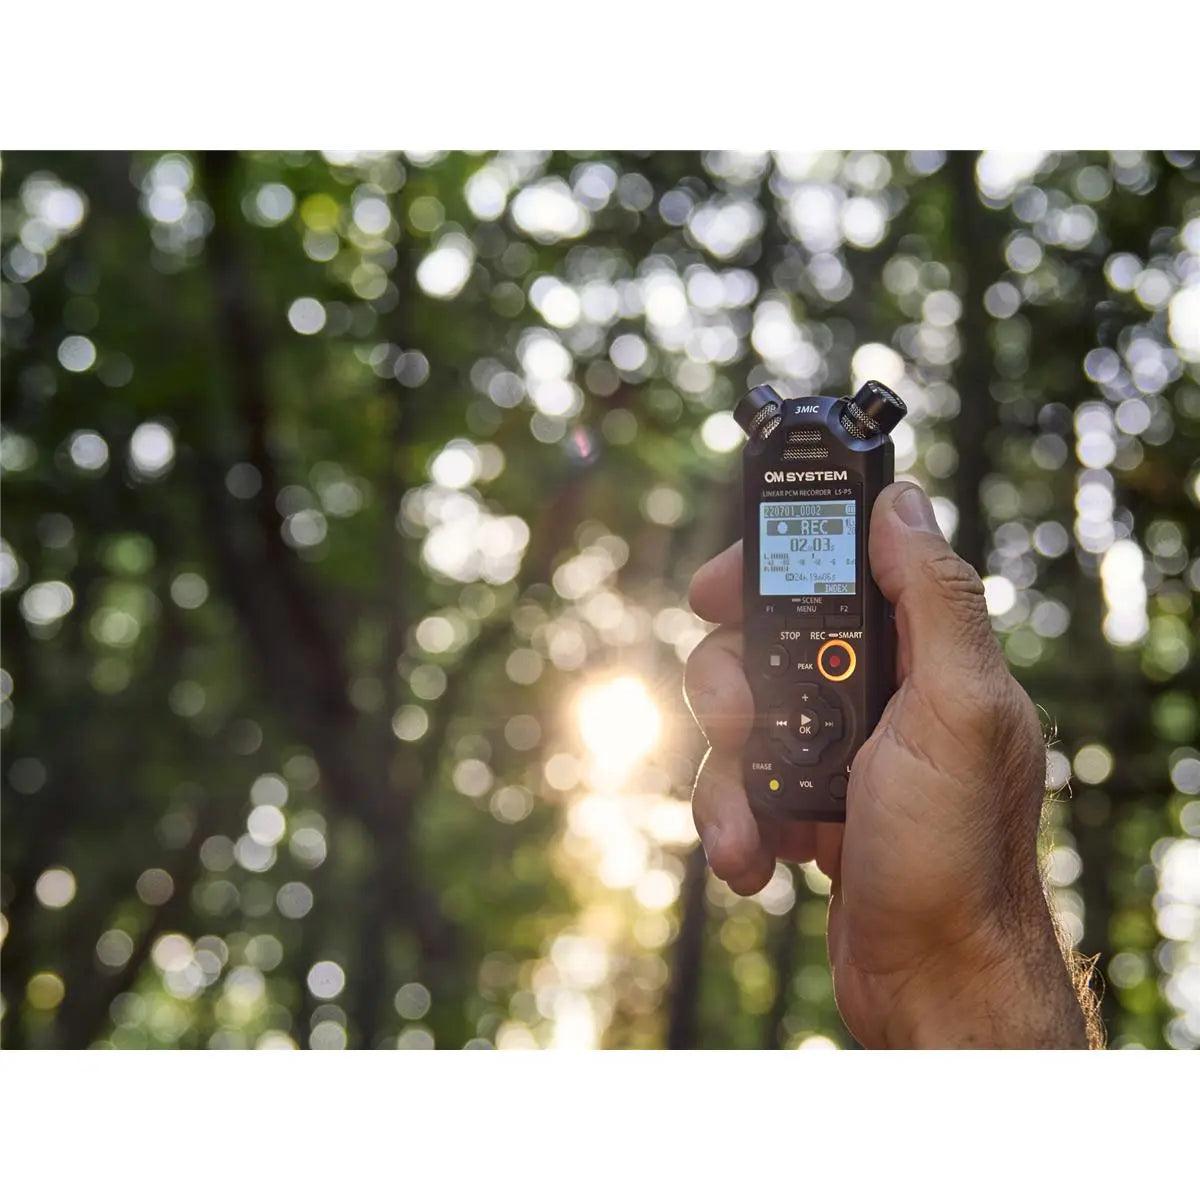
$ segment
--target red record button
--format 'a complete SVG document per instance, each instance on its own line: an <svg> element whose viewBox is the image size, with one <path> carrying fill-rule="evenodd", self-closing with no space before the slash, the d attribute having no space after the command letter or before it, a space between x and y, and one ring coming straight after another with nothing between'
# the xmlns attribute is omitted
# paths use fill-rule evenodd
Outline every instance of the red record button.
<svg viewBox="0 0 1200 1200"><path fill-rule="evenodd" d="M839 682L851 677L856 666L856 656L853 648L846 640L834 639L824 643L818 652L817 665L822 676L832 682Z"/></svg>

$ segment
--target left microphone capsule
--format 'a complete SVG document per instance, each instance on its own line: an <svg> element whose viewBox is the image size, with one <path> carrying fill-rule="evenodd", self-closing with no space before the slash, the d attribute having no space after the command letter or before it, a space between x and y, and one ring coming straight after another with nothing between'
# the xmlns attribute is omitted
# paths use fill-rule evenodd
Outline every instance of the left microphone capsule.
<svg viewBox="0 0 1200 1200"><path fill-rule="evenodd" d="M767 385L760 385L745 394L739 401L734 410L734 419L751 440L766 440L780 423L783 413L783 400L773 388Z"/></svg>

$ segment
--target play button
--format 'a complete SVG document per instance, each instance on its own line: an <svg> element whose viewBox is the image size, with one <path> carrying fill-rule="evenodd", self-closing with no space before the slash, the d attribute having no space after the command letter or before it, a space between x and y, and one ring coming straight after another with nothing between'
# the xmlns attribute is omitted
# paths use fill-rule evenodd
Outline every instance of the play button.
<svg viewBox="0 0 1200 1200"><path fill-rule="evenodd" d="M821 722L817 715L811 710L801 709L796 714L794 726L794 732L801 739L809 740L815 737L821 730Z"/></svg>

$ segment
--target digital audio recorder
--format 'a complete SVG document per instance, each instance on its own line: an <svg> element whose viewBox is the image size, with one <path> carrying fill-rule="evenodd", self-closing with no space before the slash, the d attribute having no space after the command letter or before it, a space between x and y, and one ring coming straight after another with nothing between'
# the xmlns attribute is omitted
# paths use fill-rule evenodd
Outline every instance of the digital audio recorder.
<svg viewBox="0 0 1200 1200"><path fill-rule="evenodd" d="M894 452L889 433L907 413L903 401L886 386L870 380L852 398L810 397L784 400L769 386L757 386L739 401L734 416L748 436L743 452L744 657L757 715L744 753L744 782L753 807L781 818L824 821L844 821L849 772L856 752L873 730L894 688L895 642L893 616L872 577L867 560L867 539L873 502L893 477Z"/></svg>

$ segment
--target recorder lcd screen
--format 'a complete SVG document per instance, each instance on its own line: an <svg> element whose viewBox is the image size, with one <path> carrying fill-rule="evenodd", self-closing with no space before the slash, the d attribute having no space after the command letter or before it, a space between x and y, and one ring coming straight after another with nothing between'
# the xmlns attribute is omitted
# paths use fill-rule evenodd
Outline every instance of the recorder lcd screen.
<svg viewBox="0 0 1200 1200"><path fill-rule="evenodd" d="M855 594L857 569L856 502L852 500L822 501L806 502L773 502L760 504L760 593L765 596L818 596Z"/></svg>

